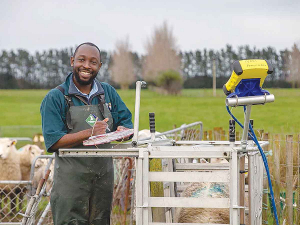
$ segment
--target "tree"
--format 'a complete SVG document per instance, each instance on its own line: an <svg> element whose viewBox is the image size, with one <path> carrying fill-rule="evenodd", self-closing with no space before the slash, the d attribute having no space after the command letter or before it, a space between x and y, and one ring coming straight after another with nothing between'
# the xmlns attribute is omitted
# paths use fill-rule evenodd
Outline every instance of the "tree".
<svg viewBox="0 0 300 225"><path fill-rule="evenodd" d="M162 26L154 29L154 33L152 37L148 41L146 45L146 49L147 53L146 52L145 60L143 66L143 77L146 81L154 83L157 77L162 73L166 71L171 70L176 72L180 72L181 60L180 56L177 52L176 40L171 29L170 29L165 21Z"/></svg>
<svg viewBox="0 0 300 225"><path fill-rule="evenodd" d="M130 47L128 38L116 42L116 51L113 53L112 60L113 61L111 69L112 80L121 86L121 89L128 89L129 85L135 81L135 76L134 71L132 54L130 51Z"/></svg>
<svg viewBox="0 0 300 225"><path fill-rule="evenodd" d="M296 44L294 44L290 53L289 68L289 75L288 79L292 84L292 86L293 88L300 87L300 50Z"/></svg>

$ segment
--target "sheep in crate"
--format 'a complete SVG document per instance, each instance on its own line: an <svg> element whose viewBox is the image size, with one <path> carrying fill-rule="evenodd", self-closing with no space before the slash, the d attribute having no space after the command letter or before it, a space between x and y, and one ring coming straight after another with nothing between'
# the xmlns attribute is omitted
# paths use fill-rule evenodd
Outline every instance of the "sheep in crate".
<svg viewBox="0 0 300 225"><path fill-rule="evenodd" d="M224 208L179 208L176 212L175 218L175 222L180 223L209 223L226 224L230 224L230 218L229 209ZM214 182L210 183L193 183L187 187L181 195L181 197L186 197L207 198L229 198L229 191L228 184L224 183L219 183Z"/></svg>

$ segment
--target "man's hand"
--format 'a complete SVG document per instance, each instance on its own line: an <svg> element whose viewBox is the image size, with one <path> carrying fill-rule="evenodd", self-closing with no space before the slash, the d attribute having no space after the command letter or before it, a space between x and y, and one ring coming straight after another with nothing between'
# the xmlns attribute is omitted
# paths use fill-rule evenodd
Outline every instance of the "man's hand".
<svg viewBox="0 0 300 225"><path fill-rule="evenodd" d="M118 126L117 129L117 131L129 130L127 129L130 129L123 126Z"/></svg>
<svg viewBox="0 0 300 225"><path fill-rule="evenodd" d="M94 136L104 134L106 133L106 130L108 126L107 121L110 119L106 118L104 120L100 121L96 121L96 122L93 128L92 129L92 136Z"/></svg>
<svg viewBox="0 0 300 225"><path fill-rule="evenodd" d="M100 135L100 134L104 134L106 133L106 129L108 125L107 122L110 119L106 118L102 121L97 121L93 128L91 128L77 132L78 133L67 134L65 135L54 144L50 149L51 151L55 151L59 149L60 148L69 148L82 144L83 141L87 139L91 136Z"/></svg>
<svg viewBox="0 0 300 225"><path fill-rule="evenodd" d="M118 126L117 129L117 131L129 130L127 129L130 129L123 126ZM125 138L117 140L117 141L121 142L119 141L125 141L129 140L129 137L128 137L126 138Z"/></svg>

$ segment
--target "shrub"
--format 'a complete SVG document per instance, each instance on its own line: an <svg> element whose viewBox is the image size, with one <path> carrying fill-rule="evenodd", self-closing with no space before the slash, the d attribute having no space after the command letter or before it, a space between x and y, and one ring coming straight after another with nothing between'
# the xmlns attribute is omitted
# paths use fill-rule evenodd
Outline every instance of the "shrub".
<svg viewBox="0 0 300 225"><path fill-rule="evenodd" d="M168 94L179 94L182 88L183 80L179 72L173 71L174 70L169 70L164 72L163 72L157 77L156 81L156 85L166 90Z"/></svg>

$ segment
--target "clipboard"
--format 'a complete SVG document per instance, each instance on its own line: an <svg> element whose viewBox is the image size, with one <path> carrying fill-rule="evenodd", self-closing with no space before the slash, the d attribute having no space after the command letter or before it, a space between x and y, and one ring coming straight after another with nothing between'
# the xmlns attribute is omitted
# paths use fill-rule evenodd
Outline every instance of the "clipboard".
<svg viewBox="0 0 300 225"><path fill-rule="evenodd" d="M110 132L110 133L103 134L95 136L93 136L88 139L84 141L83 140L83 145L86 146L90 146L103 144L118 140L127 138L134 134L134 129L126 129L126 130Z"/></svg>

